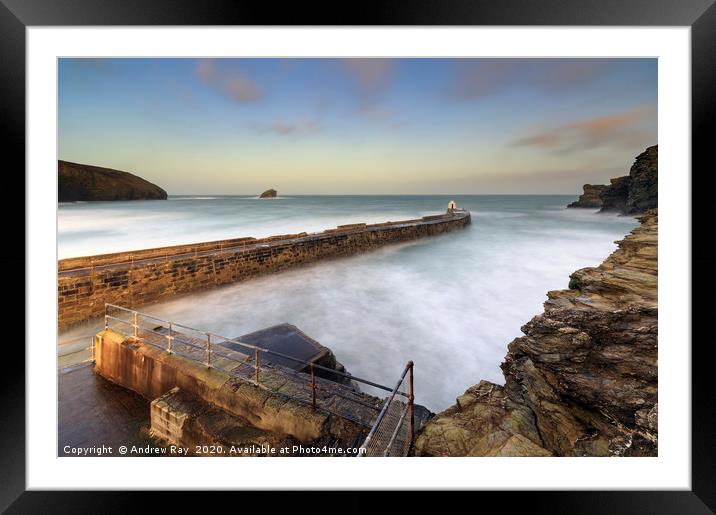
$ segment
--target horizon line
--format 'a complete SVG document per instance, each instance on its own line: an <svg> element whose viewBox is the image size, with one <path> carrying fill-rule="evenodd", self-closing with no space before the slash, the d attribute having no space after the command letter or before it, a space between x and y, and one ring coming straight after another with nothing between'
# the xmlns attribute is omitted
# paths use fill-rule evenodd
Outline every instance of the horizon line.
<svg viewBox="0 0 716 515"><path fill-rule="evenodd" d="M283 194L277 194L278 197L293 196L291 197L310 196L426 196L453 196L457 197L464 196L563 196L580 195L583 193L480 193L287 193ZM203 193L181 194L173 194L167 193L168 197L177 197L181 196L188 197L202 196L225 197L243 196L253 198L259 198L260 194L250 193L234 193L230 194L224 193ZM271 201L271 198L266 199Z"/></svg>

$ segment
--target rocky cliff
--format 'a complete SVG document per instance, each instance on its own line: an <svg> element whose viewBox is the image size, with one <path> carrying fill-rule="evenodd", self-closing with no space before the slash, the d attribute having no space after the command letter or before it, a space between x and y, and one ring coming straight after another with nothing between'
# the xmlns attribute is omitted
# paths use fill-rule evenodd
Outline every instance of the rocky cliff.
<svg viewBox="0 0 716 515"><path fill-rule="evenodd" d="M137 176L127 172L94 166L69 162L59 160L58 165L58 202L156 199L167 199L167 193L161 188Z"/></svg>
<svg viewBox="0 0 716 515"><path fill-rule="evenodd" d="M617 178L611 180L611 184L601 193L602 205L601 211L617 211L627 214L642 213L649 209L657 208L658 204L658 145L647 148L644 152L637 157L630 170L629 175Z"/></svg>
<svg viewBox="0 0 716 515"><path fill-rule="evenodd" d="M439 414L424 427L415 442L415 455L425 456L657 456L657 249L658 215L655 209L640 217L641 225L618 243L619 248L598 267L578 270L570 276L569 289L549 292L544 311L521 328L525 335L512 341L502 367L505 378L505 386L482 381L457 398L456 404Z"/></svg>
<svg viewBox="0 0 716 515"><path fill-rule="evenodd" d="M258 197L261 198L275 198L277 195L277 191L274 189L270 189L265 191Z"/></svg>
<svg viewBox="0 0 716 515"><path fill-rule="evenodd" d="M601 212L611 211L626 212L626 204L629 193L630 180L629 176L625 176L621 177L610 179L610 185L608 185L600 195L602 204Z"/></svg>
<svg viewBox="0 0 716 515"><path fill-rule="evenodd" d="M606 185L597 185L585 184L583 187L583 193L577 201L571 203L566 207L573 208L597 208L602 206L602 200L600 196L601 193L609 187Z"/></svg>
<svg viewBox="0 0 716 515"><path fill-rule="evenodd" d="M639 155L630 170L630 186L626 206L626 214L640 213L650 209L658 208L658 145L647 148L645 152Z"/></svg>

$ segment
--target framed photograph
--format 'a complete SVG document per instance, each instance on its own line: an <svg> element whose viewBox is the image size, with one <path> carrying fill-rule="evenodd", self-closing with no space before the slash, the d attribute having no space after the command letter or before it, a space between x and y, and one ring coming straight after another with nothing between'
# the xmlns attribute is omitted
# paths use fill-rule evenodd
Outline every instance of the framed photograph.
<svg viewBox="0 0 716 515"><path fill-rule="evenodd" d="M707 300L691 295L710 291L706 187L690 170L707 166L707 129L713 126L716 8L707 1L605 4L520 1L368 6L345 26L333 13L304 7L273 12L250 3L153 2L149 4L1 0L0 11L6 153L25 174L25 345L4 375L3 508L14 514L53 511L125 511L135 506L126 490L407 490L528 491L515 498L533 512L608 512L707 513L714 509L713 403L707 381L712 352L695 331L709 317Z"/></svg>

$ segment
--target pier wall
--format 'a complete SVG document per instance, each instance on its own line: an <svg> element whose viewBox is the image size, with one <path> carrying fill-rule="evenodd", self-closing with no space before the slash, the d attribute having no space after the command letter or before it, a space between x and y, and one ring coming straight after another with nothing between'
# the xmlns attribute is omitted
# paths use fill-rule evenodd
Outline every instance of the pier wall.
<svg viewBox="0 0 716 515"><path fill-rule="evenodd" d="M232 377L229 373L216 368L211 368L176 354L170 354L156 347L136 342L112 330L105 330L97 335L95 350L95 371L112 382L136 392L149 400L159 398L176 387L230 414L244 419L254 427L281 435L290 435L302 442L307 442L328 434L339 438L353 435L361 431L363 427L351 427L346 421L338 425L332 416L312 410L310 406L296 402Z"/></svg>
<svg viewBox="0 0 716 515"><path fill-rule="evenodd" d="M58 327L62 329L103 314L105 302L133 308L149 303L164 300L172 296L222 285L328 258L347 256L392 243L412 240L448 232L465 226L471 222L470 213L461 211L411 220L378 224L354 224L341 226L318 233L285 235L260 239L244 238L66 259L58 261Z"/></svg>

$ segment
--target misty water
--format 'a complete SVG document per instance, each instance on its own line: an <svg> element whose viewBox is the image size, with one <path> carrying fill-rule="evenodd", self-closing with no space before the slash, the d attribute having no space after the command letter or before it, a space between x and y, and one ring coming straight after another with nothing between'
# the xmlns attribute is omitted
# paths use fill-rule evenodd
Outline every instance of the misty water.
<svg viewBox="0 0 716 515"><path fill-rule="evenodd" d="M451 198L473 213L470 227L441 236L389 246L353 257L323 261L292 270L181 297L141 308L150 314L229 337L233 337L287 321L330 348L352 374L389 385L394 384L407 361L415 361L416 401L437 412L449 406L466 388L482 379L504 383L500 368L509 342L521 334L520 327L541 310L548 290L567 288L569 273L579 268L598 265L616 247L615 242L637 225L635 218L564 208L575 196L306 196L259 200L252 197L205 196L201 197L171 197L166 201L101 202L62 204L58 207L58 258L239 237L318 231L341 224L398 220L442 212ZM86 326L61 334L61 344L95 329Z"/></svg>

